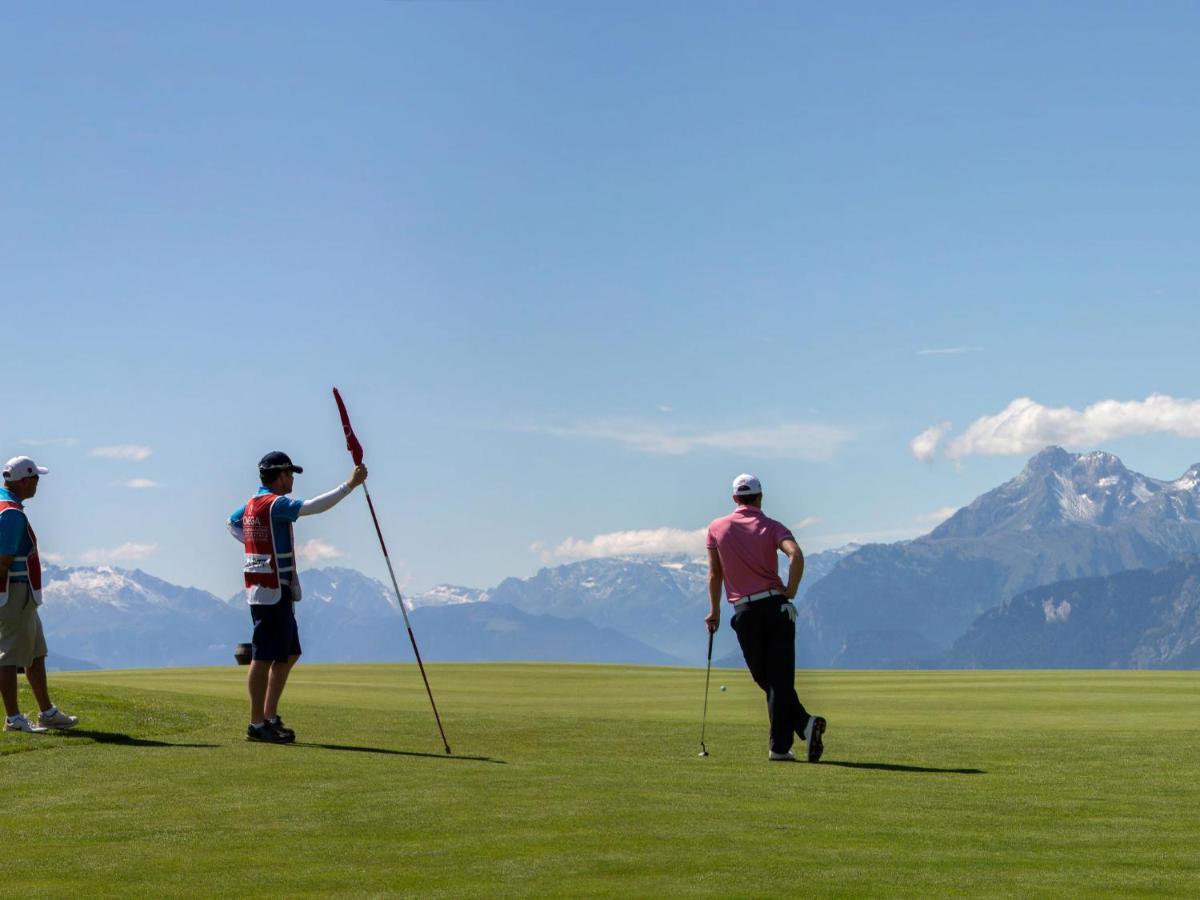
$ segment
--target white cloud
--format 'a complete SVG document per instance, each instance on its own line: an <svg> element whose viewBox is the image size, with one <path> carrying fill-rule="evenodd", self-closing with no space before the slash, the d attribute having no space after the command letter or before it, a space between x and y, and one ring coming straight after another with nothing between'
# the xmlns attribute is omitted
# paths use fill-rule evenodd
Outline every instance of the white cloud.
<svg viewBox="0 0 1200 900"><path fill-rule="evenodd" d="M109 549L94 549L85 551L78 557L84 565L102 565L120 562L130 562L142 560L157 551L158 545L151 543L142 543L128 542L115 548Z"/></svg>
<svg viewBox="0 0 1200 900"><path fill-rule="evenodd" d="M131 489L153 489L162 486L159 482L144 478L136 478L125 481L118 482L119 485Z"/></svg>
<svg viewBox="0 0 1200 900"><path fill-rule="evenodd" d="M1103 400L1078 411L1070 407L1047 407L1028 398L1018 398L996 415L981 417L946 445L945 456L957 460L973 455L1024 455L1036 452L1049 445L1082 448L1094 447L1109 441L1134 435L1167 434L1185 437L1200 437L1200 402L1155 393L1142 401ZM915 438L910 446L918 459L931 459L938 442L921 441L941 426L935 426Z"/></svg>
<svg viewBox="0 0 1200 900"><path fill-rule="evenodd" d="M963 346L965 347L934 348L932 349L924 349L917 351L917 355L960 355L977 352L981 352L985 349L981 347Z"/></svg>
<svg viewBox="0 0 1200 900"><path fill-rule="evenodd" d="M99 447L95 448L90 452L90 456L105 458L138 461L143 461L153 453L150 448L139 445L115 445L117 446Z"/></svg>
<svg viewBox="0 0 1200 900"><path fill-rule="evenodd" d="M935 526L940 524L956 513L961 508L954 506L946 506L930 512L920 515L916 519L916 523Z"/></svg>
<svg viewBox="0 0 1200 900"><path fill-rule="evenodd" d="M21 439L20 443L25 446L36 447L61 446L73 446L79 443L78 438L72 437L62 437L60 438L49 438L37 439L29 438Z"/></svg>
<svg viewBox="0 0 1200 900"><path fill-rule="evenodd" d="M754 458L785 458L827 462L853 435L848 429L824 424L797 423L737 429L708 430L634 421L606 421L565 426L534 427L529 430L561 437L613 441L647 454L662 456L678 456L701 450L718 450Z"/></svg>
<svg viewBox="0 0 1200 900"><path fill-rule="evenodd" d="M42 561L54 564L62 564L66 558L62 553L44 552L39 551L39 556Z"/></svg>
<svg viewBox="0 0 1200 900"><path fill-rule="evenodd" d="M802 519L790 527L794 531L800 531L812 527L821 522L820 517L810 516Z"/></svg>
<svg viewBox="0 0 1200 900"><path fill-rule="evenodd" d="M951 422L944 422L940 424L930 427L913 438L910 443L910 449L916 459L922 462L931 462L935 457L937 448L943 437L951 426Z"/></svg>
<svg viewBox="0 0 1200 900"><path fill-rule="evenodd" d="M297 547L297 554L301 562L307 565L314 565L327 561L340 558L346 555L342 551L331 544L318 539L311 539Z"/></svg>
<svg viewBox="0 0 1200 900"><path fill-rule="evenodd" d="M664 527L655 529L621 531L597 535L589 539L568 538L552 549L547 548L539 542L531 544L531 550L540 555L544 562L555 560L576 560L617 556L644 555L667 553L689 553L704 556L706 529L702 528L693 531Z"/></svg>

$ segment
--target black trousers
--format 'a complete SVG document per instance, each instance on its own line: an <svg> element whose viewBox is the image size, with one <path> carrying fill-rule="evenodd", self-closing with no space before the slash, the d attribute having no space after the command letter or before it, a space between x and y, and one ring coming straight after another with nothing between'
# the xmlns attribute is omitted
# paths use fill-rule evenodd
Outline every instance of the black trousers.
<svg viewBox="0 0 1200 900"><path fill-rule="evenodd" d="M802 735L810 716L800 701L794 687L795 673L795 626L782 608L787 599L771 597L751 603L738 612L731 621L751 675L758 686L765 692L770 723L770 749L777 753L784 753L791 749L795 735Z"/></svg>

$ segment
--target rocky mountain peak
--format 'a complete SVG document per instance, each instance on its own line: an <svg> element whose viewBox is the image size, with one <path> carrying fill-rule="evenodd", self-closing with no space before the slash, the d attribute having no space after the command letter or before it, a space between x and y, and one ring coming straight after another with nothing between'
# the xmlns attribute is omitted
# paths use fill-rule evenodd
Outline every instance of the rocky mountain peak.
<svg viewBox="0 0 1200 900"><path fill-rule="evenodd" d="M1048 447L1031 458L1018 477L981 496L930 533L930 539L977 537L1079 524L1104 527L1127 526L1151 532L1165 521L1200 522L1200 466L1195 466L1177 481L1165 482L1129 470L1117 456L1101 451L1074 454L1057 447Z"/></svg>

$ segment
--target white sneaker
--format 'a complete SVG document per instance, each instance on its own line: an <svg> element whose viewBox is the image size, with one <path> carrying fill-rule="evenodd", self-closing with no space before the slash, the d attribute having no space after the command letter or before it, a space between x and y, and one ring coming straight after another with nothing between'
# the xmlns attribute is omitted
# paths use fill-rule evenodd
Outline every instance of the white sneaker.
<svg viewBox="0 0 1200 900"><path fill-rule="evenodd" d="M769 761L796 761L795 755L790 751L782 753L778 753L774 751L770 751L768 757Z"/></svg>
<svg viewBox="0 0 1200 900"><path fill-rule="evenodd" d="M64 713L56 708L53 713L48 715L43 712L38 714L37 721L38 725L44 730L51 728L63 730L72 728L78 724L78 717L71 716Z"/></svg>
<svg viewBox="0 0 1200 900"><path fill-rule="evenodd" d="M6 718L4 726L4 732L10 732L41 733L47 731L47 728L30 722L27 717L22 714L16 716L11 718Z"/></svg>

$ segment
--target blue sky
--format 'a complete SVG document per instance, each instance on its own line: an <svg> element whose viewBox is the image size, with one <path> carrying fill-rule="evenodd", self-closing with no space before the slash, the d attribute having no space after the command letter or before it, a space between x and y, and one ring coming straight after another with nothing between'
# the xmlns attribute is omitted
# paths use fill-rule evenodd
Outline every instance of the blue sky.
<svg viewBox="0 0 1200 900"><path fill-rule="evenodd" d="M1200 11L1194 3L927 4L529 3L144 3L5 4L0 44L3 215L0 224L9 390L0 454L29 453L53 470L30 511L45 550L64 563L119 563L227 595L239 588L239 554L220 522L254 490L256 459L278 447L304 465L298 496L333 487L349 471L329 387L342 387L367 450L373 494L404 585L417 590L442 581L483 587L579 554L678 545L726 508L731 477L750 470L765 481L768 511L797 529L803 547L911 536L1016 472L1043 439L1119 453L1137 471L1172 480L1200 458L1193 314L1198 297L1200 66L1193 51ZM297 529L316 559L385 574L364 504L358 496ZM949 422L927 462L916 459L910 441ZM1040 406L988 422L1022 397Z"/></svg>

